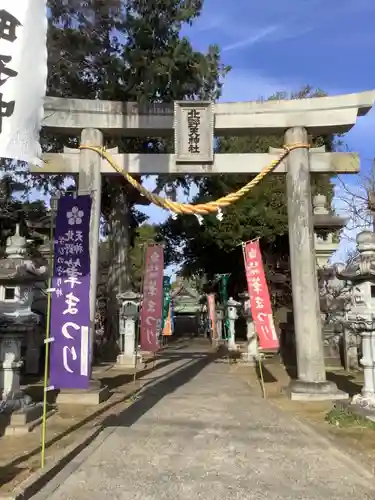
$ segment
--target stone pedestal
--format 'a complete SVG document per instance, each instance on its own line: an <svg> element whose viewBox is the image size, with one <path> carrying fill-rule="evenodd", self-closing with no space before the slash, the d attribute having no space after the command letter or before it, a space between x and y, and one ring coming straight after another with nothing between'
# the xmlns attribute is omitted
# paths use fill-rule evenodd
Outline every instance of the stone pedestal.
<svg viewBox="0 0 375 500"><path fill-rule="evenodd" d="M336 384L330 381L314 382L299 380L293 380L289 385L287 392L291 399L297 401L312 401L341 400L345 400L349 398L348 394L338 389Z"/></svg>
<svg viewBox="0 0 375 500"><path fill-rule="evenodd" d="M247 291L239 294L240 299L243 300L243 314L246 319L246 334L247 340L246 351L242 353L241 357L243 362L253 365L255 364L259 357L258 338L255 327L252 317L251 312L251 308L249 295Z"/></svg>
<svg viewBox="0 0 375 500"><path fill-rule="evenodd" d="M227 346L228 350L233 351L237 351L237 347L235 335L235 322L238 317L237 309L241 304L230 297L227 303L227 315L229 326L229 333L227 342Z"/></svg>
<svg viewBox="0 0 375 500"><path fill-rule="evenodd" d="M31 397L23 393L20 388L20 370L23 364L20 358L21 350L22 334L15 334L0 332L0 389L1 393L0 406L0 432L6 435L22 435L28 432L41 423L43 411L43 405L40 403L33 403ZM47 413L47 417L51 415L51 409Z"/></svg>
<svg viewBox="0 0 375 500"><path fill-rule="evenodd" d="M362 396L366 399L369 404L375 408L375 331L374 330L370 331L366 331L362 333L362 338L363 356L361 359L361 363L363 367L364 371L364 384L361 392Z"/></svg>
<svg viewBox="0 0 375 500"><path fill-rule="evenodd" d="M119 369L126 368L130 368L135 369L137 365L136 342L136 334L137 320L139 316L139 294L138 294L130 290L120 294L118 294L117 298L120 310L119 315L119 342L120 354L118 355L115 367Z"/></svg>
<svg viewBox="0 0 375 500"><path fill-rule="evenodd" d="M223 330L224 324L223 326L224 316L224 311L222 307L223 306L218 306L216 312L216 341L217 345L221 344L223 340Z"/></svg>
<svg viewBox="0 0 375 500"><path fill-rule="evenodd" d="M1 399L9 401L24 398L20 388L20 370L23 364L21 360L21 348L22 336L18 336L10 333L8 334L1 334L0 341L0 381Z"/></svg>
<svg viewBox="0 0 375 500"><path fill-rule="evenodd" d="M249 364L255 365L259 358L258 339L256 332L254 323L251 318L247 318L247 347L246 352L242 354L242 360Z"/></svg>
<svg viewBox="0 0 375 500"><path fill-rule="evenodd" d="M111 395L108 387L101 384L100 381L94 380L90 380L89 390L78 390L80 389L61 390L57 397L56 402L58 405L62 405L67 404L74 405L93 406L98 405L108 400Z"/></svg>
<svg viewBox="0 0 375 500"><path fill-rule="evenodd" d="M127 318L124 320L124 324L123 328L120 328L120 346L121 352L117 358L116 366L120 368L122 367L135 368L136 364L135 344L136 338L136 334L135 330L136 326L135 320L132 318Z"/></svg>

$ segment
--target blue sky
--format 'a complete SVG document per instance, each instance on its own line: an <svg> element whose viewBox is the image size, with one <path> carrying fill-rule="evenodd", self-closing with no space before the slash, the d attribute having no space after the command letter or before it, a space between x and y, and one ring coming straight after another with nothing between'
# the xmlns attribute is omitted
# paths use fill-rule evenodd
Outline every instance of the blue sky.
<svg viewBox="0 0 375 500"><path fill-rule="evenodd" d="M375 66L372 59L375 46L374 20L375 16L375 3L371 0L342 0L338 1L308 0L266 0L257 3L246 0L237 0L233 3L226 0L205 0L202 15L191 27L184 30L196 49L205 51L209 44L217 43L222 51L223 62L233 67L225 80L222 101L256 100L279 91L296 91L307 84L320 88L330 94L342 94L375 89ZM349 150L359 152L361 156L361 168L363 172L369 171L371 161L375 156L375 112L371 111L367 116L359 119L355 127L343 138ZM165 219L165 212L150 206L146 211L151 217L150 221L157 222ZM340 258L345 256L348 241L343 241L339 254ZM349 183L355 185L361 182L356 176L351 176ZM343 205L338 198L336 203L338 211L343 212ZM347 236L353 236L353 231L347 231ZM153 185L150 178L146 184Z"/></svg>

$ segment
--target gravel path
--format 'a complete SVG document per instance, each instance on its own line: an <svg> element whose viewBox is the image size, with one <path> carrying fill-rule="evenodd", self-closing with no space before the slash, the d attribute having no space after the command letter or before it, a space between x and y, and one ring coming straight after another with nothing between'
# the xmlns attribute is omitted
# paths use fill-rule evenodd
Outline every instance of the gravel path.
<svg viewBox="0 0 375 500"><path fill-rule="evenodd" d="M214 358L203 342L196 342L186 348L166 351L164 365L151 376L140 399L116 419L109 421L100 438L91 445L33 500L115 500L230 500L235 499L346 500L375 498L375 478L308 427L280 411L254 393L233 374L228 374L228 365Z"/></svg>

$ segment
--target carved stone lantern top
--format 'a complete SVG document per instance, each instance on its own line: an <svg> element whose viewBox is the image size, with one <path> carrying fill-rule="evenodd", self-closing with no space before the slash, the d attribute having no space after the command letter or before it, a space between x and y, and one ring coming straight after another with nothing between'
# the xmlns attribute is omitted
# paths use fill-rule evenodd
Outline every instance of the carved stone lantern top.
<svg viewBox="0 0 375 500"><path fill-rule="evenodd" d="M314 228L318 230L323 230L331 232L342 229L347 223L348 219L337 215L331 214L327 208L327 200L326 196L320 194L316 194L313 199L314 224Z"/></svg>
<svg viewBox="0 0 375 500"><path fill-rule="evenodd" d="M238 309L240 308L241 304L241 303L235 300L231 297L230 297L226 304L226 317L233 322L232 326L234 325L234 321L238 318Z"/></svg>
<svg viewBox="0 0 375 500"><path fill-rule="evenodd" d="M139 310L141 294L135 292L131 290L127 290L127 291L117 294L117 298L118 304L120 308L120 317L125 318L131 318L136 319L139 314Z"/></svg>
<svg viewBox="0 0 375 500"><path fill-rule="evenodd" d="M329 214L329 212L326 207L326 203L327 201L326 196L319 194L318 194L313 197L313 200L314 214L318 215L319 214Z"/></svg>
<svg viewBox="0 0 375 500"><path fill-rule="evenodd" d="M347 265L341 264L336 264L336 274L339 279L349 281L356 283L375 280L375 233L368 231L363 231L356 236L358 253Z"/></svg>
<svg viewBox="0 0 375 500"><path fill-rule="evenodd" d="M245 301L249 300L249 294L247 290L246 290L242 292L238 294L238 295L240 299L241 300L245 302Z"/></svg>
<svg viewBox="0 0 375 500"><path fill-rule="evenodd" d="M227 302L227 307L240 307L241 305L241 303L235 300L234 300L231 296Z"/></svg>
<svg viewBox="0 0 375 500"><path fill-rule="evenodd" d="M130 301L135 302L139 302L141 297L141 294L133 291L134 290L127 290L127 291L117 294L117 298L118 302L120 305L124 302Z"/></svg>
<svg viewBox="0 0 375 500"><path fill-rule="evenodd" d="M20 235L20 231L19 224L17 224L15 234L7 238L6 249L6 259L0 259L0 284L20 284L44 280L47 276L48 270L46 266L37 266L34 262L29 259L25 259L26 247L27 242L26 238Z"/></svg>
<svg viewBox="0 0 375 500"><path fill-rule="evenodd" d="M243 314L245 318L250 318L252 317L250 300L250 296L247 290L243 292L238 294L239 297L242 302L242 308Z"/></svg>
<svg viewBox="0 0 375 500"><path fill-rule="evenodd" d="M314 221L314 232L315 250L318 269L327 268L330 258L337 249L339 244L337 240L335 240L334 235L346 225L347 219L330 213L327 207L327 197L319 194L313 197Z"/></svg>

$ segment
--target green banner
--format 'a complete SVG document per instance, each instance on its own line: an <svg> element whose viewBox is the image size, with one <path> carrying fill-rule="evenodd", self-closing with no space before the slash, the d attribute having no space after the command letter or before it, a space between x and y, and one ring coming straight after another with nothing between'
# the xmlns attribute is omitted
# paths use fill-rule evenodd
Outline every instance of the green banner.
<svg viewBox="0 0 375 500"><path fill-rule="evenodd" d="M219 293L221 302L224 308L224 313L226 316L226 306L228 299L228 283L230 276L230 274L219 274L215 276L218 281L219 279ZM224 339L228 339L229 337L229 321L227 317L224 322L224 336L223 334Z"/></svg>
<svg viewBox="0 0 375 500"><path fill-rule="evenodd" d="M169 309L171 298L171 281L170 283L171 278L168 276L164 276L163 279L163 311L162 324L162 328L164 328L165 322L168 316Z"/></svg>

